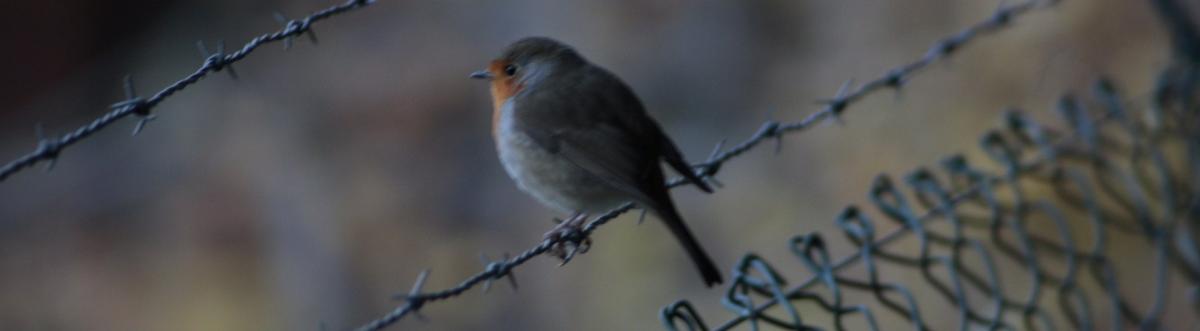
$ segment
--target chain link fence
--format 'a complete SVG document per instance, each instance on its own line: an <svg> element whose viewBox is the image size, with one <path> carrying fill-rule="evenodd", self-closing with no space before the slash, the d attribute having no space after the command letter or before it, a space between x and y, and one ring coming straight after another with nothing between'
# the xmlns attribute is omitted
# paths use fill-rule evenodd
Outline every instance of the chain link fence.
<svg viewBox="0 0 1200 331"><path fill-rule="evenodd" d="M710 329L689 301L680 301L663 308L662 320L669 330L729 330L741 326L812 330L820 328L812 315L829 315L836 329L960 329L1012 330L1101 329L1195 330L1200 312L1200 253L1196 240L1200 232L1200 190L1194 174L1200 167L1200 144L1196 109L1165 93L1170 85L1160 86L1153 104L1134 108L1104 79L1096 83L1089 101L1063 95L1057 110L1066 126L1062 130L1034 121L1018 110L1006 113L1003 129L983 134L979 145L989 160L970 162L962 155L947 156L936 169L918 169L897 180L886 174L878 176L868 191L872 207L847 206L835 221L856 250L835 261L821 233L797 235L787 244L809 276L790 283L780 268L752 253L740 259L721 303L736 316Z"/></svg>
<svg viewBox="0 0 1200 331"><path fill-rule="evenodd" d="M1006 112L1002 128L984 134L978 141L986 161L970 161L963 155L949 156L935 169L916 169L899 180L880 174L869 188L870 207L849 206L834 220L854 249L836 260L821 233L797 235L787 244L808 274L799 281L788 281L785 270L755 254L742 257L721 302L734 316L710 328L689 300L666 305L660 317L668 330L727 330L744 327L756 330L766 326L798 330L817 330L832 327L839 330L945 329L1030 330L1081 329L1200 330L1200 175L1200 99L1197 92L1200 80L1200 36L1185 7L1173 1L1161 0L1153 3L1172 35L1175 63L1159 74L1159 82L1145 101L1131 101L1106 79L1097 80L1087 98L1064 94L1056 107L1058 124L1040 123L1023 111Z"/></svg>

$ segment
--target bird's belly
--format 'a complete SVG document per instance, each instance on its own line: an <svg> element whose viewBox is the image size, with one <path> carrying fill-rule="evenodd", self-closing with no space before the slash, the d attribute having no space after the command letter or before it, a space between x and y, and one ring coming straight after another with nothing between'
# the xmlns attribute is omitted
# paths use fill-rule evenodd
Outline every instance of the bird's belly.
<svg viewBox="0 0 1200 331"><path fill-rule="evenodd" d="M506 130L502 129L497 132L497 147L500 159L509 175L522 190L533 196L541 202L564 213L586 212L591 213L602 212L615 207L628 200L624 195L585 170L558 155L551 153L540 146L528 136L515 130Z"/></svg>

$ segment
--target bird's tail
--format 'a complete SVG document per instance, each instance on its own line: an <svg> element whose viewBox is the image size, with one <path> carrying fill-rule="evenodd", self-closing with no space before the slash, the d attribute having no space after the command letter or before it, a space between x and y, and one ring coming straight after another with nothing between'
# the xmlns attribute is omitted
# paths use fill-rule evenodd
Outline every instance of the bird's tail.
<svg viewBox="0 0 1200 331"><path fill-rule="evenodd" d="M656 212L685 250L698 269L706 285L710 287L722 283L722 278L721 273L713 261L703 249L686 225L671 201L668 199L664 206L656 206Z"/></svg>

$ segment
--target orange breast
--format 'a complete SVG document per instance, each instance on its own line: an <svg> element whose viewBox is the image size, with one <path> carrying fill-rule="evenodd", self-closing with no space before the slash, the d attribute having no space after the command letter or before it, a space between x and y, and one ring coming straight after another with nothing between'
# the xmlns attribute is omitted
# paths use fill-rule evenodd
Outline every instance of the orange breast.
<svg viewBox="0 0 1200 331"><path fill-rule="evenodd" d="M497 132L502 113L503 104L512 96L499 81L492 81L491 91L493 106L492 129L494 136Z"/></svg>
<svg viewBox="0 0 1200 331"><path fill-rule="evenodd" d="M493 115L492 122L493 136L497 133L499 124L502 114L503 105L523 87L516 82L515 77L504 75L503 68L506 64L501 61L493 61L487 70L492 73L495 78L491 81L491 86L490 90L493 100Z"/></svg>

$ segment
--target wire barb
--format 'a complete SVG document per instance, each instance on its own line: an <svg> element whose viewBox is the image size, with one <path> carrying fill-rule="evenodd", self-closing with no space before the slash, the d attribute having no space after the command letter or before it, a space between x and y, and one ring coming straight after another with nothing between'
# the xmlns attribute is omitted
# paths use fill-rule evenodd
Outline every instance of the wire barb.
<svg viewBox="0 0 1200 331"><path fill-rule="evenodd" d="M723 139L718 142L710 153L705 162L697 166L698 169L697 176L718 188L723 188L724 186L715 176L720 169L722 162L717 158L722 154L722 150L728 139Z"/></svg>
<svg viewBox="0 0 1200 331"><path fill-rule="evenodd" d="M311 19L295 20L289 20L279 11L275 11L273 15L277 22L285 26L284 31L288 36L283 39L283 43L285 51L290 50L293 44L294 35L298 35L302 34L307 35L310 40L315 46L318 42L315 31L311 28Z"/></svg>
<svg viewBox="0 0 1200 331"><path fill-rule="evenodd" d="M138 135L143 129L146 124L157 117L149 112L150 110L145 99L138 96L136 92L132 75L126 75L124 78L124 89L125 99L110 106L110 109L134 114L138 117L138 121L130 135L134 136Z"/></svg>
<svg viewBox="0 0 1200 331"><path fill-rule="evenodd" d="M511 267L507 262L510 257L508 253L504 253L502 259L498 261L491 261L486 254L481 252L480 254L480 258L485 267L484 271L492 277L483 282L483 292L488 293L494 280L498 280L503 278L507 278L513 290L515 291L519 288Z"/></svg>
<svg viewBox="0 0 1200 331"><path fill-rule="evenodd" d="M825 105L829 115L828 117L840 126L845 126L844 122L840 116L849 103L859 96L851 92L851 88L853 85L853 78L845 82L841 85L832 99L824 100L817 102ZM881 80L886 84L890 83L893 78L889 76L892 74L890 73Z"/></svg>
<svg viewBox="0 0 1200 331"><path fill-rule="evenodd" d="M211 68L212 71L218 72L224 70L227 72L232 79L237 80L239 75L233 67L231 58L225 54L225 44L223 40L218 40L215 52L210 53L208 49L202 41L198 41L196 43L198 50L205 59L205 67Z"/></svg>
<svg viewBox="0 0 1200 331"><path fill-rule="evenodd" d="M410 291L405 294L392 295L394 300L402 300L406 302L406 306L410 312L423 322L429 321L419 311L427 300L427 297L422 294L422 289L430 273L430 269L425 269L419 274Z"/></svg>
<svg viewBox="0 0 1200 331"><path fill-rule="evenodd" d="M42 125L39 124L35 126L35 133L39 141L37 149L37 153L46 155L47 163L44 171L48 172L52 171L57 161L60 152L63 147L63 145L59 139L47 136Z"/></svg>

